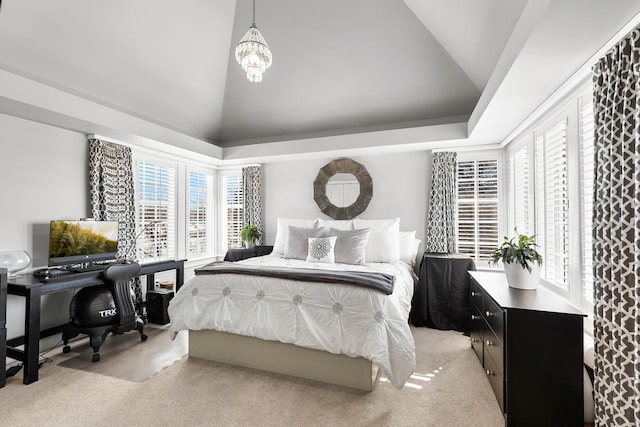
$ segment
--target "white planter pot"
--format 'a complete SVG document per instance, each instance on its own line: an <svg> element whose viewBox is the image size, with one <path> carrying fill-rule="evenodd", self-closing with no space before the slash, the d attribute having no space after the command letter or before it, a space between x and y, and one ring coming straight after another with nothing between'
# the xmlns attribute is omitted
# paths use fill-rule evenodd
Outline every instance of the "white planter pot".
<svg viewBox="0 0 640 427"><path fill-rule="evenodd" d="M537 263L533 263L531 273L520 265L516 263L510 264L503 264L509 286L517 289L536 290L539 281L541 268Z"/></svg>

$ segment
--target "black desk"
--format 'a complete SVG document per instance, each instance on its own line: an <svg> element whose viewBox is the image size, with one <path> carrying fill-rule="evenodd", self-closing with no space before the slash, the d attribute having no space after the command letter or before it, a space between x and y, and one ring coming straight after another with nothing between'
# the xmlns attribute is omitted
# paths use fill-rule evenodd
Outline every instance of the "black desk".
<svg viewBox="0 0 640 427"><path fill-rule="evenodd" d="M59 326L42 331L40 329L41 305L41 296L58 292L90 286L102 284L101 270L77 273L50 279L46 282L41 282L36 278L30 275L10 279L8 283L8 294L21 296L25 297L25 335L8 340L6 348L7 356L23 362L24 375L23 384L29 384L38 380L39 339L61 333L66 325ZM168 260L141 264L140 276L147 275L147 290L152 290L155 282L154 273L170 270L176 270L176 292L181 287L184 281L184 260ZM24 350L16 349L19 345L24 345Z"/></svg>
<svg viewBox="0 0 640 427"><path fill-rule="evenodd" d="M467 272L475 270L475 263L469 256L461 254L449 254L425 253L421 264L418 284L414 292L410 317L411 323L416 326L427 326L433 328L447 330L451 329L459 331L468 332L470 328L469 276Z"/></svg>
<svg viewBox="0 0 640 427"><path fill-rule="evenodd" d="M238 261L249 258L254 257L267 255L271 253L273 249L273 246L256 246L253 248L244 248L230 249L226 252L225 256L224 261Z"/></svg>
<svg viewBox="0 0 640 427"><path fill-rule="evenodd" d="M6 316L7 294L7 268L0 268L0 388L4 387L6 383L6 354L7 350L6 333Z"/></svg>

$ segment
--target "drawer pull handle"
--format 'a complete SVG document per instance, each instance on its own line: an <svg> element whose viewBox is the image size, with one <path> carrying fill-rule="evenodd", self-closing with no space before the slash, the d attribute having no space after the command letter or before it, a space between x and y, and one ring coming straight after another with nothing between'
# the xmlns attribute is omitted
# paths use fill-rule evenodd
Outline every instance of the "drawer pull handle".
<svg viewBox="0 0 640 427"><path fill-rule="evenodd" d="M488 369L486 371L487 376L491 376L494 375L494 372Z"/></svg>
<svg viewBox="0 0 640 427"><path fill-rule="evenodd" d="M471 319L474 320L478 320L482 317L475 315L471 315Z"/></svg>
<svg viewBox="0 0 640 427"><path fill-rule="evenodd" d="M487 317L492 317L494 314L490 311L487 310L486 313L485 313Z"/></svg>
<svg viewBox="0 0 640 427"><path fill-rule="evenodd" d="M476 297L474 296L479 296L480 294L478 292L472 291L471 294L471 296Z"/></svg>
<svg viewBox="0 0 640 427"><path fill-rule="evenodd" d="M487 346L490 346L495 345L489 340L487 340L486 343Z"/></svg>

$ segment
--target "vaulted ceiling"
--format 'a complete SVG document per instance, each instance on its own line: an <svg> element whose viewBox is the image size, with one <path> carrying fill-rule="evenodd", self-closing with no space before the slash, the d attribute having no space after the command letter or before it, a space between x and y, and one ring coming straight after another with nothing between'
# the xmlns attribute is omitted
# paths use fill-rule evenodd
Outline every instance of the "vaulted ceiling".
<svg viewBox="0 0 640 427"><path fill-rule="evenodd" d="M234 57L234 48L251 23L251 0L108 0L3 0L0 9L0 111L85 132L99 132L115 138L138 137L179 145L182 138L219 148L213 156L221 160L301 152L379 147L415 147L429 142L448 141L457 144L499 143L517 127L529 114L597 53L613 36L638 18L640 3L636 0L381 0L256 0L256 23L273 51L273 64L260 83L249 83Z"/></svg>

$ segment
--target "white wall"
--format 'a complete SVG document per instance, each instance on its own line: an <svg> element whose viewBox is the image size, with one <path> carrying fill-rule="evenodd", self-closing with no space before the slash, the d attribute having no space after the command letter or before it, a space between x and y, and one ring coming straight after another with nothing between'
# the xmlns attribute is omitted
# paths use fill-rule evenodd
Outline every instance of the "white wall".
<svg viewBox="0 0 640 427"><path fill-rule="evenodd" d="M424 240L428 194L430 189L432 156L430 151L416 152L357 157L350 157L365 166L373 180L373 197L365 212L358 218L369 219L380 219L400 217L400 230L416 230L418 239ZM275 238L277 217L294 218L329 218L318 209L313 197L313 183L319 170L334 158L325 158L312 160L266 163L263 167L264 210L265 220L264 228L266 244L273 244Z"/></svg>
<svg viewBox="0 0 640 427"><path fill-rule="evenodd" d="M0 168L0 198L2 205L0 212L0 251L22 249L29 251L34 259L32 267L46 266L48 254L48 228L50 219L73 219L88 216L88 174L87 170L88 148L86 135L0 114L0 158L2 162ZM68 322L68 308L72 292L43 297L42 329ZM9 339L24 334L24 297L8 296L7 331Z"/></svg>

